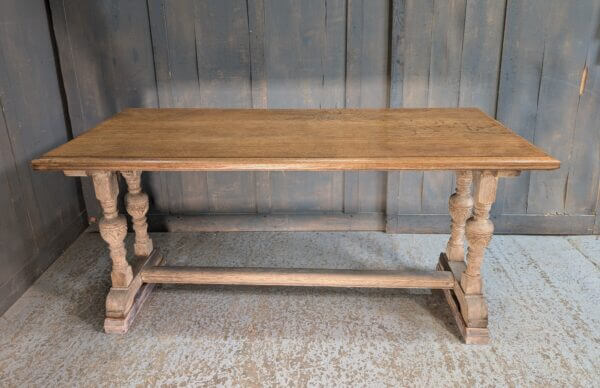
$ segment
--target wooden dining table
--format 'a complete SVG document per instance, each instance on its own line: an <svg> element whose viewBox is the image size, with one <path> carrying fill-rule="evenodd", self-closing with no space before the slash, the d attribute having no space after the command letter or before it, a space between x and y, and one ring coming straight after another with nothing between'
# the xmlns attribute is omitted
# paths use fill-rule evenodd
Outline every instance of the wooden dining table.
<svg viewBox="0 0 600 388"><path fill-rule="evenodd" d="M99 222L99 233L108 245L112 265L111 276L112 286L107 295L104 328L107 333L126 333L156 283L397 288L442 289L465 343L485 343L489 342L488 315L481 271L484 254L494 230L490 215L499 178L518 176L523 170L552 170L561 166L558 161L476 108L384 109L157 109L137 108L124 110L81 135L32 161L35 170L57 170L74 177L91 177L103 214ZM169 266L147 232L148 195L142 191L141 176L143 171L270 171L274 170L331 171L380 170L443 170L456 172L456 190L449 198L450 238L436 268L429 271L336 270L330 269L199 267ZM127 256L124 240L128 231L126 217L118 212L118 174L126 181L125 206L135 233L133 253Z"/></svg>

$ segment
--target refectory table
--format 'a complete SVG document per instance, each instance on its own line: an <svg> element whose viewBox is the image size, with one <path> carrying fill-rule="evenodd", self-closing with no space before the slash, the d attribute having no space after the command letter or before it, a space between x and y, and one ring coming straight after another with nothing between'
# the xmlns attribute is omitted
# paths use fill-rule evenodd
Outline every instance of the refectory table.
<svg viewBox="0 0 600 388"><path fill-rule="evenodd" d="M155 283L263 285L443 289L461 333L467 343L486 343L489 339L487 306L482 289L481 267L485 250L492 236L493 225L489 218L499 177L517 176L522 170L546 170L559 168L560 163L476 108L441 109L318 110L127 109L80 136L32 161L33 168L39 170L59 170L70 176L90 176L103 211L99 226L101 236L108 243L112 265L112 285L106 300L105 332L125 334ZM198 267L167 266L148 235L146 217L149 205L148 197L141 189L140 179L143 171L258 171L276 170L448 170L456 172L456 192L450 196L451 234L445 252L441 253L437 270L424 272L309 269ZM134 254L128 260L124 243L127 230L126 218L118 213L117 202L118 192L117 173L124 177L128 187L125 203L135 231ZM465 237L468 243L465 262Z"/></svg>

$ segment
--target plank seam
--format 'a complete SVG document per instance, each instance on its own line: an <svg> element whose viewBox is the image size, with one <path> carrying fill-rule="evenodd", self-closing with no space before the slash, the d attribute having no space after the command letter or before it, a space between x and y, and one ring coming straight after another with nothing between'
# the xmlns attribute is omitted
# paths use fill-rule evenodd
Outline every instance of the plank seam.
<svg viewBox="0 0 600 388"><path fill-rule="evenodd" d="M502 42L500 45L499 61L498 68L498 73L496 91L496 99L493 118L498 119L497 115L498 111L499 101L499 94L500 90L502 69L504 49L506 38L507 11L508 5L508 0L505 0L504 5L504 9L502 29Z"/></svg>
<svg viewBox="0 0 600 388"><path fill-rule="evenodd" d="M156 66L156 56L154 50L153 38L152 27L152 23L150 23L150 7L147 0L145 3L146 8L146 12L150 42L150 49L153 60L152 61L153 66L154 80L156 99L157 104L160 108L160 99L158 89L158 80ZM166 19L165 22L166 24Z"/></svg>
<svg viewBox="0 0 600 388"><path fill-rule="evenodd" d="M87 122L86 116L83 108L83 104L82 100L81 91L79 84L79 80L75 66L72 66L73 75L75 82L75 87L77 94L77 99L79 103L79 107L81 115L82 123L81 121L78 136L83 131L84 123ZM71 63L75 63L74 56L73 46L69 29L69 24L68 22L66 9L64 0L61 1L65 26L65 30L69 46L69 51Z"/></svg>
<svg viewBox="0 0 600 388"><path fill-rule="evenodd" d="M582 97L584 93L579 93L577 101L577 105L573 127L569 141L570 144L568 160L569 167L565 181L564 191L563 196L563 211L567 211L569 181L574 171L575 166L572 162L571 164L573 153L575 133L578 127L579 115ZM586 56L583 69L586 69L588 65L588 60L593 40L589 39L586 51Z"/></svg>

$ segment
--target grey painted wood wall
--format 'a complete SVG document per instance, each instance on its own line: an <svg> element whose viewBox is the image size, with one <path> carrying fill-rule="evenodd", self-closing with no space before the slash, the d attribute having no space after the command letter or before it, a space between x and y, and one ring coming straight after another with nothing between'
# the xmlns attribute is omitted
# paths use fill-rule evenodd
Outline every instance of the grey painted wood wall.
<svg viewBox="0 0 600 388"><path fill-rule="evenodd" d="M0 2L0 206L2 212L0 219L0 315L10 306L80 233L86 225L82 200L75 180L69 179L58 173L43 174L33 172L29 167L29 161L40 154L68 140L70 133L65 117L46 6L43 0L6 0Z"/></svg>
<svg viewBox="0 0 600 388"><path fill-rule="evenodd" d="M166 107L232 107L265 108L477 106L563 161L561 169L550 173L525 173L501 184L494 214L498 232L520 233L598 233L600 158L599 112L600 72L600 0L208 0L111 0L88 2L72 0L50 0L73 131L76 136L127 106ZM151 219L154 230L317 229L384 229L390 232L444 232L448 231L447 202L454 180L449 172L301 172L211 173L151 173L144 180L152 199ZM90 216L99 212L87 182L82 187ZM588 78L584 93L579 95L582 72L587 66Z"/></svg>

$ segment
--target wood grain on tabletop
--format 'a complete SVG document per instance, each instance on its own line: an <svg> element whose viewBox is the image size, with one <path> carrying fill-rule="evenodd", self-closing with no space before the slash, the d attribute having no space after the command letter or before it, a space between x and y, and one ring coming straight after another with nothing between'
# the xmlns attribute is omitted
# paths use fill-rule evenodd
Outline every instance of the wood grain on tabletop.
<svg viewBox="0 0 600 388"><path fill-rule="evenodd" d="M560 163L476 108L427 108L429 109L282 110L208 109L128 109L105 121L88 132L34 160L32 164L35 169L123 170L134 169L154 171L163 170L323 170L368 169L388 170L403 169L556 169Z"/></svg>

